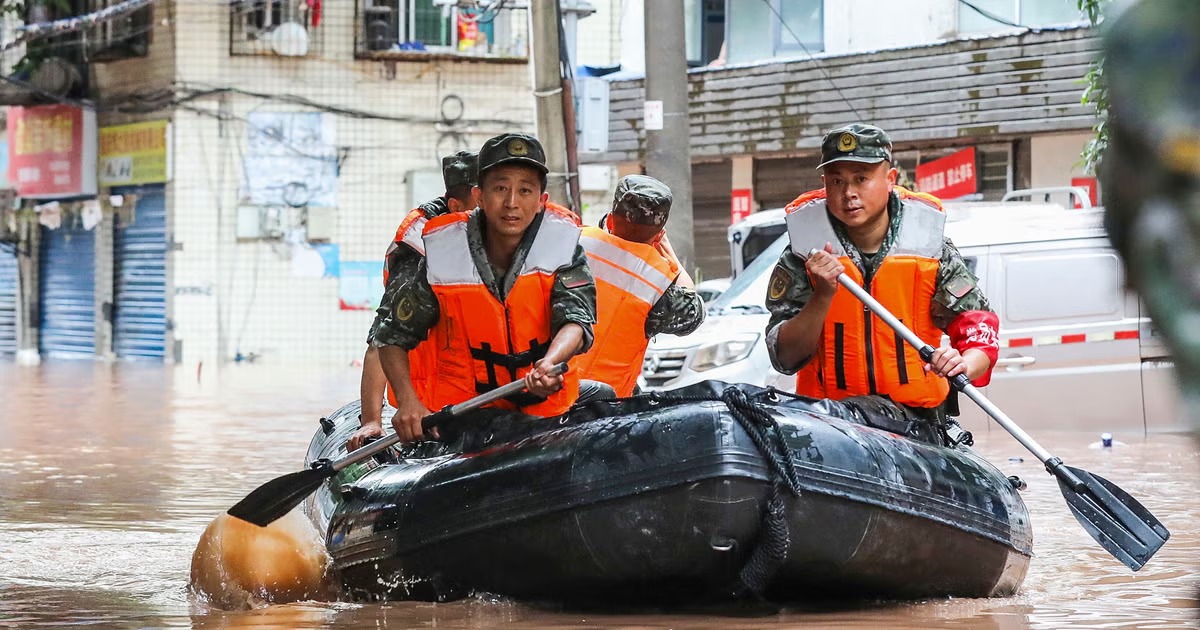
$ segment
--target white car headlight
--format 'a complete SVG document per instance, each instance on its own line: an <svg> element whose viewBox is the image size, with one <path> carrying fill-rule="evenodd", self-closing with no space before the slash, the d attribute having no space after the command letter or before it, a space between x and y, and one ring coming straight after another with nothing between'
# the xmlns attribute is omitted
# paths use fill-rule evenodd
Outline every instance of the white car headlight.
<svg viewBox="0 0 1200 630"><path fill-rule="evenodd" d="M695 371L703 371L719 367L742 360L748 357L759 339L760 335L756 333L741 333L728 340L701 346L693 355L689 364L690 368Z"/></svg>

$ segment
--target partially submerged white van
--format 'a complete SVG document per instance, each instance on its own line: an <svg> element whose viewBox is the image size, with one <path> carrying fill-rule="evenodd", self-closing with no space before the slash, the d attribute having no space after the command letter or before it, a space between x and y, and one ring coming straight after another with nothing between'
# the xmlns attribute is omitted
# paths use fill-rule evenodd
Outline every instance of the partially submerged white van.
<svg viewBox="0 0 1200 630"><path fill-rule="evenodd" d="M1137 298L1125 290L1122 264L1104 234L1100 209L1072 210L1048 203L947 204L947 232L973 270L1001 321L1001 351L991 384L982 392L1023 426L1141 432L1179 430L1184 427L1177 413L1173 366ZM770 368L763 335L769 315L763 305L770 273L789 240L780 235L740 272L723 295L711 304L706 323L689 337L660 335L652 341L643 365L641 384L646 389L669 389L707 379L775 386L791 392L795 380ZM961 421L970 431L989 431L992 423L964 397Z"/></svg>

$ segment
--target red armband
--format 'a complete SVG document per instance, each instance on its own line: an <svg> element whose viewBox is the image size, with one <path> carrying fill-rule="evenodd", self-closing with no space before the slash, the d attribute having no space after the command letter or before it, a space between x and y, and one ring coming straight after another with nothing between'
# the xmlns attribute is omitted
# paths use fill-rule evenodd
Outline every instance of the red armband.
<svg viewBox="0 0 1200 630"><path fill-rule="evenodd" d="M969 349L976 349L984 352L990 361L989 369L972 382L978 387L986 386L990 381L992 370L997 361L999 352L999 318L994 312L974 310L959 314L951 323L947 330L952 347L962 353Z"/></svg>

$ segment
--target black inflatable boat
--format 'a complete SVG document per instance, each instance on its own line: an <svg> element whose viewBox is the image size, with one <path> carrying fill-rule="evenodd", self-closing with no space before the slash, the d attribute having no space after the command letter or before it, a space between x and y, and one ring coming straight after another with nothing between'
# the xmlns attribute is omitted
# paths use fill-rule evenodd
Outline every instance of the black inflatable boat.
<svg viewBox="0 0 1200 630"><path fill-rule="evenodd" d="M858 415L832 412L829 404L744 385L707 382L663 394L587 405L553 420L481 411L442 427L443 441L423 443L344 469L309 499L304 509L327 535L327 544L345 589L356 598L446 600L477 592L553 601L705 602L757 593L780 603L830 597L1004 596L1015 592L1026 575L1032 543L1028 513L1011 480L966 447L933 445L869 426ZM308 461L342 456L346 440L359 424L357 401L324 418L309 448Z"/></svg>

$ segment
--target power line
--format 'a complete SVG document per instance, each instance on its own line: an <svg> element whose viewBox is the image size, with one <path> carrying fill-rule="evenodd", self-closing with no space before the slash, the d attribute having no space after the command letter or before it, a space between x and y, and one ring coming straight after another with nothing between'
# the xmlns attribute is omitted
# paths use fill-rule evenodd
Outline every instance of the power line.
<svg viewBox="0 0 1200 630"><path fill-rule="evenodd" d="M958 0L959 3L966 6L985 18L998 23L1027 30L1032 30L1028 26L1007 20L978 6L967 0Z"/></svg>
<svg viewBox="0 0 1200 630"><path fill-rule="evenodd" d="M801 38L793 31L776 8L771 0L762 0L767 7L772 11L781 24L788 32L814 64L822 73L830 84L850 109L858 120L866 122L866 119L857 110L852 103L839 88L825 68L808 49Z"/></svg>

